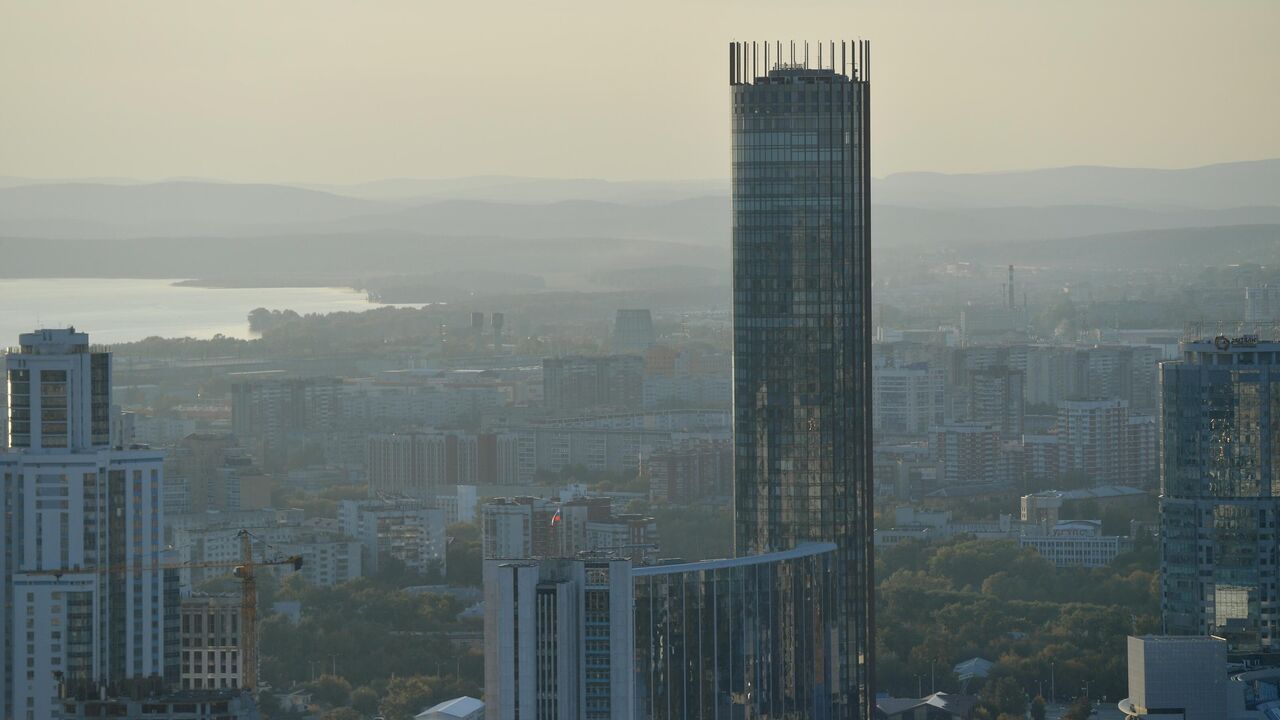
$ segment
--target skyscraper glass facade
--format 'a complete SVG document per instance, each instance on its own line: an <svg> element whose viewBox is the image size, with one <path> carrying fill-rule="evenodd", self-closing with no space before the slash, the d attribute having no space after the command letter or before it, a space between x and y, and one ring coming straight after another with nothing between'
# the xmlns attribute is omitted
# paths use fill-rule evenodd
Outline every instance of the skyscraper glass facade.
<svg viewBox="0 0 1280 720"><path fill-rule="evenodd" d="M806 45L735 43L730 48L733 202L735 481L735 542L738 555L786 550L805 542L833 542L838 547L833 600L837 631L832 662L835 668L833 717L870 717L872 710L872 560L869 109L868 54L866 43Z"/></svg>
<svg viewBox="0 0 1280 720"><path fill-rule="evenodd" d="M1280 342L1259 342L1255 336L1221 337L1183 344L1181 360L1161 364L1162 412L1161 504L1162 608L1166 633L1181 635L1216 635L1226 639L1233 653L1272 653L1280 651L1280 558L1277 554L1277 525L1280 521L1280 489L1275 472L1280 465Z"/></svg>
<svg viewBox="0 0 1280 720"><path fill-rule="evenodd" d="M832 543L813 543L783 552L733 559L633 569L635 609L636 716L656 720L709 720L717 718L830 718L839 716L838 667L834 664L836 635L836 586L827 580L836 574L836 546Z"/></svg>

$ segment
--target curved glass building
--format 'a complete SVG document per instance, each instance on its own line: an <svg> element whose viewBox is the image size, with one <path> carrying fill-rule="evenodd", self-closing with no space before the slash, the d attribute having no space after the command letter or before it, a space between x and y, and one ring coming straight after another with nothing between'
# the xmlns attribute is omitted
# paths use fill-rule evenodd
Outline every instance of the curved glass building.
<svg viewBox="0 0 1280 720"><path fill-rule="evenodd" d="M872 716L873 587L872 566L870 190L868 44L733 43L730 47L733 207L735 542L738 555L786 551L808 541L836 544L831 607L835 632L816 687L833 694L830 717L867 718ZM777 710L766 717L828 717Z"/></svg>
<svg viewBox="0 0 1280 720"><path fill-rule="evenodd" d="M732 559L633 569L635 628L636 716L658 720L708 720L716 718L832 718L840 715L835 668L837 633L836 587L827 580L837 574L837 546L832 543L813 543L787 551Z"/></svg>
<svg viewBox="0 0 1280 720"><path fill-rule="evenodd" d="M1162 411L1161 494L1162 609L1166 633L1178 635L1215 635L1225 638L1232 653L1280 653L1280 552L1277 545L1277 526L1280 522L1280 484L1275 473L1280 465L1280 342L1259 341L1256 335L1233 337L1221 336L1182 344L1182 360L1161 363Z"/></svg>

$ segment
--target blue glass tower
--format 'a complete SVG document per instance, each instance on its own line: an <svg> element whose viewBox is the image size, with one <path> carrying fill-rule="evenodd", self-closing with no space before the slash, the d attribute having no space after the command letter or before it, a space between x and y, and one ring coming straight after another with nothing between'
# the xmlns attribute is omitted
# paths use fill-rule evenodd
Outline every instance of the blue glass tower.
<svg viewBox="0 0 1280 720"><path fill-rule="evenodd" d="M1183 343L1181 360L1161 363L1162 418L1161 493L1162 609L1166 633L1178 635L1214 635L1226 638L1230 652L1252 654L1280 653L1280 551L1276 542L1280 515L1280 342L1260 341L1256 335L1220 336Z"/></svg>

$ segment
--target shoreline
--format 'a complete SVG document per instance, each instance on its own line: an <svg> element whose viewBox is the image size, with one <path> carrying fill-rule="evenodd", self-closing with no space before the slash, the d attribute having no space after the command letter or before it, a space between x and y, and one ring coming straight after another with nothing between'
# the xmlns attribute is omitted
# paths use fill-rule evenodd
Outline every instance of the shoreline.
<svg viewBox="0 0 1280 720"><path fill-rule="evenodd" d="M175 287L190 287L212 289L247 289L270 288L325 288L363 292L368 292L350 282L336 279L328 280L319 279L253 278L231 279L209 278L192 278L172 281L170 284Z"/></svg>

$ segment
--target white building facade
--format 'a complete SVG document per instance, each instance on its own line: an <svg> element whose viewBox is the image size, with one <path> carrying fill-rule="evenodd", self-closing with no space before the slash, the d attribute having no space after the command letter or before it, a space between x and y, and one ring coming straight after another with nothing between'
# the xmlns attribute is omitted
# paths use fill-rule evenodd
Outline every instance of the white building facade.
<svg viewBox="0 0 1280 720"><path fill-rule="evenodd" d="M111 354L91 351L87 334L69 330L40 330L20 336L20 345L5 356L9 450L0 454L4 510L0 525L4 551L0 563L6 612L3 619L4 675L4 716L24 720L52 717L59 677L72 685L166 676L164 592L163 453L146 450L113 450L110 444Z"/></svg>
<svg viewBox="0 0 1280 720"><path fill-rule="evenodd" d="M485 713L500 718L522 717L543 720L631 720L635 711L633 584L630 561L613 559L557 560L531 561L486 560L484 570L485 604L485 637L494 639L485 646Z"/></svg>
<svg viewBox="0 0 1280 720"><path fill-rule="evenodd" d="M436 569L443 577L446 569L446 519L444 510L424 506L424 502L409 500L385 501L359 501L348 500L340 502L339 521L344 534L356 540L362 548L362 563L366 573L375 573L383 562L391 558L401 561L409 568L422 574Z"/></svg>

